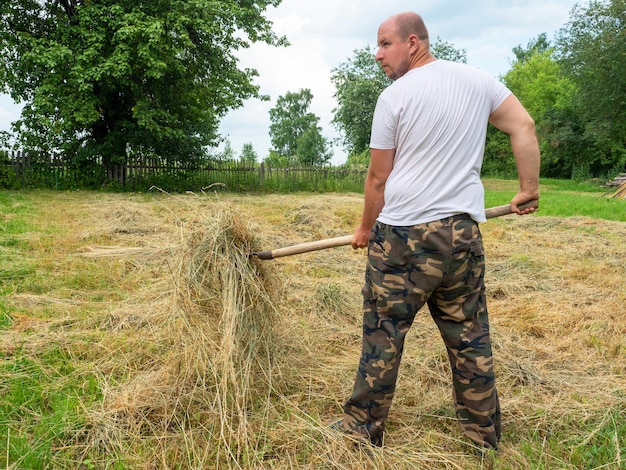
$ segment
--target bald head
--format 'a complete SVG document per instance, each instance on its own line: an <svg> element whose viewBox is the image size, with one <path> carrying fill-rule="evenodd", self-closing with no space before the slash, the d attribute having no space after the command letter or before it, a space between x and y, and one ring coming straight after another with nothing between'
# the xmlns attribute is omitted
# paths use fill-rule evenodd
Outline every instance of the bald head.
<svg viewBox="0 0 626 470"><path fill-rule="evenodd" d="M415 34L420 41L427 42L429 41L429 34L424 22L419 14L412 12L404 12L392 16L382 23L393 27L398 35L402 40L406 40L411 34Z"/></svg>
<svg viewBox="0 0 626 470"><path fill-rule="evenodd" d="M377 40L379 48L376 54L376 58L389 78L396 80L412 69L426 64L436 60L430 53L430 48L427 29L421 17L417 13L407 12L394 15L383 22L379 27Z"/></svg>

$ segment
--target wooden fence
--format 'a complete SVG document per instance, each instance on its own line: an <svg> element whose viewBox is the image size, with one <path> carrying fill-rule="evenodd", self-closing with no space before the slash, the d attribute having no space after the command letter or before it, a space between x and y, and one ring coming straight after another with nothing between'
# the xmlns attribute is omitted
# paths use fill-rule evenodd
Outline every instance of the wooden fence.
<svg viewBox="0 0 626 470"><path fill-rule="evenodd" d="M236 161L221 162L208 160L194 164L160 158L132 157L124 164L117 164L105 169L100 158L96 158L78 165L61 155L57 155L16 151L0 151L0 164L11 169L20 185L24 187L50 187L63 188L82 185L78 182L86 181L101 185L114 184L129 190L141 190L153 185L169 190L194 190L210 188L221 188L232 191L268 190L273 191L298 190L327 191L345 190L360 191L363 187L366 170L343 167L325 166L295 166L273 167L265 163L253 164Z"/></svg>

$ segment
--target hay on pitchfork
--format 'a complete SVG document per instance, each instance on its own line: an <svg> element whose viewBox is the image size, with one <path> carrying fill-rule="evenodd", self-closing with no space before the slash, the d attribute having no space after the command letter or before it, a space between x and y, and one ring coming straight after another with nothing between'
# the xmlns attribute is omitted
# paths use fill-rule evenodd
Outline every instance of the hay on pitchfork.
<svg viewBox="0 0 626 470"><path fill-rule="evenodd" d="M206 333L217 335L205 339L205 344L211 344L210 372L214 381L216 407L219 411L220 431L225 448L230 449L235 442L240 449L249 440L254 438L249 429L247 419L253 408L257 408L259 403L268 398L272 385L272 360L276 343L273 336L273 326L276 320L274 283L266 269L268 265L249 256L255 248L255 241L250 229L229 211L220 210L209 218L189 239L188 248L180 267L180 279L185 281L179 285L179 293L186 312L198 323L215 322L205 329Z"/></svg>
<svg viewBox="0 0 626 470"><path fill-rule="evenodd" d="M256 241L251 229L229 208L219 206L194 222L187 222L183 230L183 242L179 250L171 250L172 284L154 289L155 297L151 307L163 312L146 314L162 348L168 351L153 358L153 363L140 370L126 383L116 387L109 393L91 440L105 446L103 453L117 450L109 436L121 435L132 436L139 441L155 435L167 436L174 429L183 429L187 445L194 449L198 461L208 460L225 462L240 461L243 455L258 447L258 435L249 421L259 422L259 416L270 412L269 400L275 368L273 359L278 345L274 337L273 326L276 319L275 298L275 283L267 271L268 264L248 256L256 247ZM170 292L169 301L163 301L163 292Z"/></svg>

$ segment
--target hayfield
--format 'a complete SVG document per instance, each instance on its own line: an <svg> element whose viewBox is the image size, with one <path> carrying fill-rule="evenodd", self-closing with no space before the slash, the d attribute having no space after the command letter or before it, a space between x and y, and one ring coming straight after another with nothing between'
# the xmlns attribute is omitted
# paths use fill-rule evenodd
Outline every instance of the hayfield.
<svg viewBox="0 0 626 470"><path fill-rule="evenodd" d="M360 293L366 252L344 247L266 261L247 257L252 252L351 233L360 216L362 196L355 194L240 195L220 194L130 194L35 192L3 194L0 239L0 466L8 468L151 468L522 469L618 469L626 467L626 223L585 217L507 216L481 224L487 252L487 291L504 428L500 451L482 454L459 432L451 400L450 373L443 345L426 309L422 311L409 334L383 449L358 448L329 429L351 389L360 350Z"/></svg>

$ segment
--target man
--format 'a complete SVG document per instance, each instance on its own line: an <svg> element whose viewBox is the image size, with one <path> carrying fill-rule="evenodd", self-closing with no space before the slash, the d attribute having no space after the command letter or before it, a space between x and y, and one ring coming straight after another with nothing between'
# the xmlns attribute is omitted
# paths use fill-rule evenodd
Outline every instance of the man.
<svg viewBox="0 0 626 470"><path fill-rule="evenodd" d="M517 206L539 197L538 179L540 154L533 121L516 97L502 84L485 73L469 66L435 59L429 51L428 32L420 15L408 12L389 17L379 28L376 59L393 82L379 97L372 124L371 160L366 183L362 221L353 234L352 248L368 247L368 261L364 288L362 352L353 392L344 405L344 416L334 427L348 433L364 437L376 445L382 445L383 432L393 397L405 337L419 309L426 303L446 345L452 370L455 407L462 431L477 445L486 448L497 448L501 433L500 409L495 383L487 310L484 292L484 253L478 223L485 221L484 192L480 177L488 121L509 135L519 174L519 191L511 201L512 211L520 215L530 213L535 209L520 210Z"/></svg>

